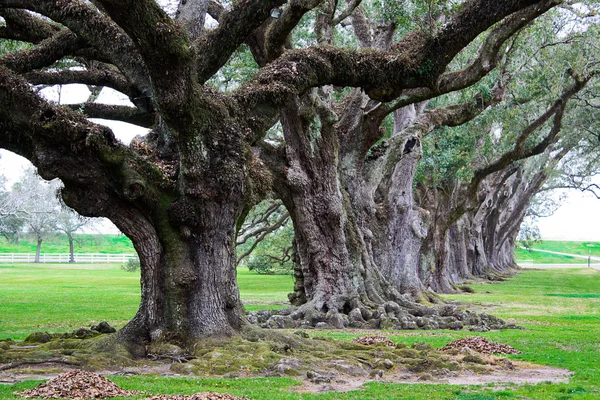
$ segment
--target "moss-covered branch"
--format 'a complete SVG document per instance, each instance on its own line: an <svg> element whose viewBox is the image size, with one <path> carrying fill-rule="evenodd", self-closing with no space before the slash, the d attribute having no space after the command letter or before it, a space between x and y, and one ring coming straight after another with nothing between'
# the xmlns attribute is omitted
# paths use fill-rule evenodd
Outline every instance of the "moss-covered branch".
<svg viewBox="0 0 600 400"><path fill-rule="evenodd" d="M251 35L253 31L259 27L270 17L270 13L273 8L283 4L285 0L256 0L249 2L241 2L230 11L222 15L219 21L219 26L216 30L209 32L200 38L194 45L198 53L197 72L199 82L203 83L216 73L229 59L232 53Z"/></svg>
<svg viewBox="0 0 600 400"><path fill-rule="evenodd" d="M106 68L101 69L81 70L74 70L44 71L32 71L23 75L31 84L42 84L49 85L77 83L96 86L110 87L131 97L135 97L140 95L140 91L131 85L124 76L117 71Z"/></svg>
<svg viewBox="0 0 600 400"><path fill-rule="evenodd" d="M581 76L571 73L575 81L573 85L567 88L555 102L542 114L521 131L512 149L502 155L495 161L475 171L474 175L469 185L468 193L476 193L477 188L483 179L493 173L503 169L508 165L514 161L524 159L543 153L551 144L555 142L562 128L562 120L567 103L571 99L585 87L593 75ZM548 133L539 140L535 145L527 146L527 142L533 133L539 129L552 118L552 124Z"/></svg>
<svg viewBox="0 0 600 400"><path fill-rule="evenodd" d="M386 106L386 112L392 112L397 109L413 103L424 101L443 94L469 87L480 80L496 67L500 56L500 52L507 40L535 19L562 2L555 0L546 0L515 13L504 20L492 29L480 49L478 55L468 67L458 71L446 72L439 77L437 87L423 87L407 90L394 102Z"/></svg>
<svg viewBox="0 0 600 400"><path fill-rule="evenodd" d="M283 105L291 94L302 94L311 88L331 84L344 87L362 87L371 98L381 101L390 101L401 95L406 90L426 87L430 96L440 92L437 86L438 79L450 61L471 41L488 27L514 12L527 8L533 3L539 6L548 4L548 1L539 2L527 1L515 2L507 0L493 3L481 1L468 1L441 33L433 37L428 37L419 32L411 33L389 51L375 50L353 51L326 46L322 46L287 52L277 60L262 69L243 91L245 96L253 99L258 107Z"/></svg>
<svg viewBox="0 0 600 400"><path fill-rule="evenodd" d="M5 8L0 10L0 15L4 18L6 25L0 31L3 38L17 40L26 42L37 43L49 38L59 31L60 27L23 10Z"/></svg>
<svg viewBox="0 0 600 400"><path fill-rule="evenodd" d="M80 0L63 0L59 1L45 0L0 0L0 8L16 8L30 10L41 14L67 27L80 38L84 40L114 64L141 90L147 90L150 86L147 70L132 40L124 31L98 11L95 7Z"/></svg>
<svg viewBox="0 0 600 400"><path fill-rule="evenodd" d="M83 45L79 38L69 30L62 30L41 42L33 48L7 54L0 58L0 64L8 68L17 73L25 73L34 70L50 66L67 55L72 54Z"/></svg>
<svg viewBox="0 0 600 400"><path fill-rule="evenodd" d="M90 118L96 118L126 122L146 128L151 128L155 122L155 118L154 114L140 112L137 108L125 106L108 105L97 103L84 103L80 104L71 104L67 106L76 111L81 112Z"/></svg>

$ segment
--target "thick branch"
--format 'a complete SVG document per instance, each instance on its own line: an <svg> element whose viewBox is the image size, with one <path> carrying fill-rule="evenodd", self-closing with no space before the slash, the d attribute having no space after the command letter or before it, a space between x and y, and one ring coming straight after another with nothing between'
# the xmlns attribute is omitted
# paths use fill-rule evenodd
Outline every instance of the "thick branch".
<svg viewBox="0 0 600 400"><path fill-rule="evenodd" d="M435 130L443 126L453 127L462 125L472 120L479 115L490 106L502 101L505 92L503 87L495 87L494 94L485 100L481 94L476 95L473 100L462 104L448 106L426 111L398 135L394 136L389 142L389 146L383 161L383 170L381 176L375 176L382 181L378 184L386 188L396 165L406 152L406 144L407 140L416 140L417 146L424 137Z"/></svg>
<svg viewBox="0 0 600 400"><path fill-rule="evenodd" d="M354 11L360 4L362 0L349 0L348 3L347 8L344 10L337 16L333 19L332 24L337 25L350 16Z"/></svg>
<svg viewBox="0 0 600 400"><path fill-rule="evenodd" d="M33 15L27 11L12 9L0 9L0 15L4 18L6 25L2 30L2 37L4 38L34 43L38 43L46 39L51 37L59 31L59 27Z"/></svg>
<svg viewBox="0 0 600 400"><path fill-rule="evenodd" d="M407 105L430 99L439 95L466 88L477 82L495 68L500 57L500 51L507 40L532 21L561 2L557 0L546 0L522 10L509 16L491 31L479 51L477 58L465 69L458 71L448 72L441 75L435 88L421 87L404 91L397 101L386 107L388 113Z"/></svg>
<svg viewBox="0 0 600 400"><path fill-rule="evenodd" d="M225 14L221 17L219 27L213 31L209 32L198 40L195 45L198 55L197 72L199 82L203 83L216 73L229 59L232 53L249 37L252 32L263 24L270 16L270 12L273 8L283 4L285 0L256 0L251 2L241 2L230 11Z"/></svg>
<svg viewBox="0 0 600 400"><path fill-rule="evenodd" d="M222 16L226 11L225 7L219 2L216 0L209 0L207 10L208 14L214 19L218 21L220 20Z"/></svg>
<svg viewBox="0 0 600 400"><path fill-rule="evenodd" d="M291 0L284 10L280 18L272 21L267 28L265 35L265 46L267 57L267 62L274 60L282 54L284 50L283 47L290 34L305 14L319 5L323 0Z"/></svg>
<svg viewBox="0 0 600 400"><path fill-rule="evenodd" d="M83 70L61 70L56 72L34 71L24 74L25 79L34 85L41 84L47 85L62 84L77 83L89 85L109 87L114 89L131 97L139 96L139 91L131 85L123 75L116 71L105 68L101 69Z"/></svg>
<svg viewBox="0 0 600 400"><path fill-rule="evenodd" d="M9 53L0 58L0 64L12 70L17 73L23 73L50 66L65 56L74 53L82 44L79 38L74 34L67 30L63 30L48 39L43 40L41 43L33 48L13 53Z"/></svg>
<svg viewBox="0 0 600 400"><path fill-rule="evenodd" d="M430 85L434 86L449 61L477 35L506 15L536 3L532 1L514 2L510 1L490 2L477 0L466 2L463 9L439 36L429 38L415 34L410 35L397 45L393 51L348 51L325 46L287 52L276 61L261 70L245 89L248 93L243 96L252 96L258 106L284 104L290 95L303 93L310 88L331 84L339 86L362 87L371 98L382 101L390 101L399 95L403 90Z"/></svg>
<svg viewBox="0 0 600 400"><path fill-rule="evenodd" d="M494 162L475 171L474 176L469 185L469 193L475 193L481 181L487 176L504 168L515 160L528 158L535 155L540 154L550 145L554 142L562 126L562 119L567 102L577 93L582 90L591 78L591 76L581 77L573 74L575 81L574 85L565 90L558 100L556 100L550 108L525 128L518 137L512 150L505 153ZM527 148L526 142L533 132L534 132L547 122L551 118L553 118L553 123L550 132L540 141L535 146Z"/></svg>
<svg viewBox="0 0 600 400"><path fill-rule="evenodd" d="M146 68L142 62L138 52L131 39L119 27L104 16L94 7L79 0L63 0L59 1L47 0L0 0L0 8L22 8L37 12L49 18L66 26L79 37L84 39L87 43L95 48L114 64L142 91L151 88Z"/></svg>
<svg viewBox="0 0 600 400"><path fill-rule="evenodd" d="M71 104L67 106L73 110L83 112L88 118L96 118L126 122L146 128L150 128L154 126L155 121L155 117L153 114L140 112L137 108L124 106L109 105L96 103L84 103L80 104Z"/></svg>
<svg viewBox="0 0 600 400"><path fill-rule="evenodd" d="M179 3L176 15L176 19L182 23L185 26L189 40L193 41L200 37L204 31L204 27L208 5L208 0L181 0Z"/></svg>

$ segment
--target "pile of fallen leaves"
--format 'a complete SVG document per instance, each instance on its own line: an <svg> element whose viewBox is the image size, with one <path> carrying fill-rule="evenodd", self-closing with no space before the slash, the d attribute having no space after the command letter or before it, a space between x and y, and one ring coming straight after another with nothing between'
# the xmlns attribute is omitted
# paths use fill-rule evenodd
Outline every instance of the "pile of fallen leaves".
<svg viewBox="0 0 600 400"><path fill-rule="evenodd" d="M474 351L485 354L520 354L521 352L511 346L492 342L485 338L481 337L468 337L462 339L454 340L439 350L446 351L454 349L459 349L467 348Z"/></svg>
<svg viewBox="0 0 600 400"><path fill-rule="evenodd" d="M97 399L120 396L131 396L139 393L124 390L106 378L97 374L79 370L59 374L57 377L32 389L17 393L17 395L27 398L41 397L42 398L58 398L81 399Z"/></svg>
<svg viewBox="0 0 600 400"><path fill-rule="evenodd" d="M356 338L352 340L352 342L367 346L376 345L380 343L384 343L386 345L391 347L395 347L395 345L389 338L381 336L365 336L357 338Z"/></svg>
<svg viewBox="0 0 600 400"><path fill-rule="evenodd" d="M232 395L219 393L209 392L204 392L191 395L163 395L155 396L147 400L249 400L244 397L237 397Z"/></svg>

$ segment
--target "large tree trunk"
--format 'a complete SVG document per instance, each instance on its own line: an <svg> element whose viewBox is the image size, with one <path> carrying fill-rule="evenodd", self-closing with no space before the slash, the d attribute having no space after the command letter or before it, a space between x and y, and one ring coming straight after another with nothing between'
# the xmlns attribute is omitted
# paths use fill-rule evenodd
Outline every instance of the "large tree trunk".
<svg viewBox="0 0 600 400"><path fill-rule="evenodd" d="M371 223L371 228L375 235L375 259L382 273L394 286L400 293L409 294L416 300L427 300L427 291L421 280L421 255L423 240L427 237L430 223L430 213L416 205L413 199L413 181L417 165L421 155L421 151L419 139L409 136L398 136L394 139L404 142L400 148L402 152L399 160L393 167L393 171L390 177L384 177L382 183L377 191L375 200L377 212Z"/></svg>
<svg viewBox="0 0 600 400"><path fill-rule="evenodd" d="M313 309L322 312L330 311L347 313L357 307L374 307L394 297L389 287L379 272L369 261L362 234L357 226L347 195L340 183L341 179L337 163L331 161L339 159L339 137L332 125L332 121L314 111L309 117L300 114L296 105L284 109L282 121L287 146L286 155L288 168L286 168L283 187L279 194L291 215L296 235L298 275L302 283L301 288L296 281L296 293L292 297L299 303L305 299L303 310Z"/></svg>
<svg viewBox="0 0 600 400"><path fill-rule="evenodd" d="M131 239L140 258L142 275L141 279L142 293L140 306L135 316L118 334L131 346L134 353L144 353L143 345L153 341L164 340L182 345L187 345L198 339L210 336L229 336L240 331L246 321L236 282L234 243L234 231L235 213L231 206L207 201L200 216L204 227L194 232L174 230L165 220L154 223L134 209L120 211L115 214L124 217L117 222L117 226Z"/></svg>

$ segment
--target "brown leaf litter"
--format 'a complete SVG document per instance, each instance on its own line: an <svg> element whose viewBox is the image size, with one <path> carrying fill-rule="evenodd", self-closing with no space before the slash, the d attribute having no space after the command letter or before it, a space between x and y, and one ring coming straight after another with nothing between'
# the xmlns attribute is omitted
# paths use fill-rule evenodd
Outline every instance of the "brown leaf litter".
<svg viewBox="0 0 600 400"><path fill-rule="evenodd" d="M386 345L386 346L395 347L397 346L388 338L383 336L361 336L363 337L356 338L351 341L358 344L360 344L369 346L376 345L382 343Z"/></svg>
<svg viewBox="0 0 600 400"><path fill-rule="evenodd" d="M97 374L79 370L73 370L59 375L55 378L32 389L17 393L17 395L27 398L32 398L36 397L45 398L64 398L80 400L87 399L99 399L120 396L130 396L140 394L137 392L124 390L103 376Z"/></svg>
<svg viewBox="0 0 600 400"><path fill-rule="evenodd" d="M35 388L15 394L27 398L63 398L79 400L94 399L100 399L121 396L131 396L140 394L140 392L124 390L103 376L93 373L80 370L76 370L61 374L45 383L41 384ZM250 400L244 397L238 397L228 394L209 392L204 392L191 395L158 395L150 398L147 400Z"/></svg>
<svg viewBox="0 0 600 400"><path fill-rule="evenodd" d="M467 348L474 351L485 354L520 354L521 352L511 346L492 342L485 338L476 336L478 337L469 337L455 340L440 349L442 351L447 351L455 349L459 350L462 349Z"/></svg>

